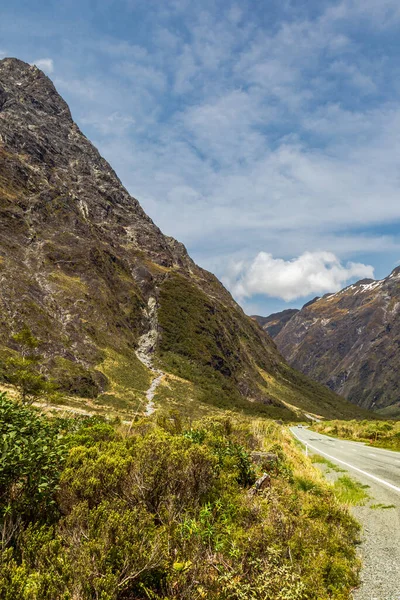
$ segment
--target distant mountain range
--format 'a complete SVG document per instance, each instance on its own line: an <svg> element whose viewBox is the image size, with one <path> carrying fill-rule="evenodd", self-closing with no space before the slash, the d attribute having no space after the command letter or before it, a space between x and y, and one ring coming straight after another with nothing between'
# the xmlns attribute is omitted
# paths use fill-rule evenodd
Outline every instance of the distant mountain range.
<svg viewBox="0 0 400 600"><path fill-rule="evenodd" d="M276 337L281 330L286 324L298 311L298 309L287 309L278 313L274 313L266 317L261 316L257 315L253 315L252 318L258 322L261 326L272 338Z"/></svg>
<svg viewBox="0 0 400 600"><path fill-rule="evenodd" d="M197 401L224 407L259 412L273 417L296 418L298 410L333 417L361 415L351 404L291 368L278 352L274 343L241 309L218 280L191 260L182 244L163 234L124 187L112 169L74 123L69 108L47 76L37 68L16 59L2 59L0 64L0 373L8 357L20 351L13 337L24 325L40 342L38 350L43 357L41 373L56 380L64 392L100 399L102 403L115 402L115 389L119 390L118 402L142 399L157 369L175 377L189 399L195 389Z"/></svg>
<svg viewBox="0 0 400 600"><path fill-rule="evenodd" d="M347 287L338 293L325 295L312 301L299 310L286 310L267 317L254 317L274 339L278 348L291 365L362 407L377 411L388 416L400 414L400 267L396 267L389 276L381 280L365 279Z"/></svg>

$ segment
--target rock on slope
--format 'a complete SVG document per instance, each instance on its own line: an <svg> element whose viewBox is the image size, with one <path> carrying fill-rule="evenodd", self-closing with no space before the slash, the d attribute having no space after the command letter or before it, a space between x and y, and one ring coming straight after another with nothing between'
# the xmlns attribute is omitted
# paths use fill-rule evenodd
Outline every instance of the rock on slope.
<svg viewBox="0 0 400 600"><path fill-rule="evenodd" d="M396 268L388 277L380 281L364 280L349 286L336 294L328 294L304 307L292 317L278 333L275 338L278 347L289 362L295 367L360 406L393 414L400 411L399 373L400 365L400 268Z"/></svg>
<svg viewBox="0 0 400 600"><path fill-rule="evenodd" d="M292 370L283 360L270 338L244 313L214 276L195 265L182 244L164 235L125 189L112 169L74 123L68 107L47 77L37 68L15 59L2 59L0 63L0 341L0 360L19 350L11 337L25 324L41 342L40 351L45 358L44 373L54 376L66 391L94 397L110 387L110 377L125 388L131 387L144 393L152 374L143 363L143 353L147 353L151 364L192 381L199 391L199 399L224 406L261 407L270 415L294 416L281 400L327 416L352 415L351 405ZM139 343L141 356L135 355Z"/></svg>

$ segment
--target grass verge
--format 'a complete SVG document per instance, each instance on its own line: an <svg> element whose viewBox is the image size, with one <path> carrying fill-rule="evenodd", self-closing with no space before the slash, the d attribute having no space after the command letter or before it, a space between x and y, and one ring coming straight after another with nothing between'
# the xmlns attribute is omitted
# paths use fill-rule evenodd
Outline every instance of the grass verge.
<svg viewBox="0 0 400 600"><path fill-rule="evenodd" d="M312 424L311 429L323 434L350 440L365 442L372 446L385 448L387 449L400 451L400 421L372 421L368 420L358 421L347 421L335 420L316 423Z"/></svg>
<svg viewBox="0 0 400 600"><path fill-rule="evenodd" d="M334 492L339 501L345 504L356 505L363 505L368 501L370 497L366 490L369 489L369 486L361 483L347 475L343 475L336 479L333 485Z"/></svg>
<svg viewBox="0 0 400 600"><path fill-rule="evenodd" d="M345 472L345 470L341 468L326 458L318 454L314 454L310 456L310 459L313 464L324 464L329 470L337 472Z"/></svg>

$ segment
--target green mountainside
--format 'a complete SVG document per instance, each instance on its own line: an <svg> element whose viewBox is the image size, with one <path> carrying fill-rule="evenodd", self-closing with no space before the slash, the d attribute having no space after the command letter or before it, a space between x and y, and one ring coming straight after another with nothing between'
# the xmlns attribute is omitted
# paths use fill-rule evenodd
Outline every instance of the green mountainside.
<svg viewBox="0 0 400 600"><path fill-rule="evenodd" d="M193 262L182 244L162 233L122 185L112 169L74 123L68 107L51 82L39 69L15 59L2 59L0 63L0 368L3 381L11 381L6 366L24 352L17 335L25 328L38 342L34 350L42 359L38 368L42 377L55 381L66 395L92 398L93 406L144 412L149 401L148 390L157 375L159 385L154 391L154 401L172 402L175 395L209 405L234 408L281 418L296 419L305 412L329 417L346 418L362 416L361 411L330 391L289 367L268 335L245 314L218 280Z"/></svg>

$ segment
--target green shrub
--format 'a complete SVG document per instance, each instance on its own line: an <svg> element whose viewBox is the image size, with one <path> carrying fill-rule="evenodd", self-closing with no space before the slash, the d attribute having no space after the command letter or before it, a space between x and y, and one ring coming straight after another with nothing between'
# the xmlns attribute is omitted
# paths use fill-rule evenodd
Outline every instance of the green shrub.
<svg viewBox="0 0 400 600"><path fill-rule="evenodd" d="M2 434L1 445L2 459L0 463L0 525L3 531L3 546L11 542L22 524L34 520L38 521L51 519L57 511L55 496L62 467L66 453L66 448L59 439L57 427L38 414L32 409L16 403L8 399L5 394L0 394L0 430Z"/></svg>
<svg viewBox="0 0 400 600"><path fill-rule="evenodd" d="M20 394L22 402L28 404L39 398L46 396L50 396L56 392L57 386L53 381L47 380L40 371L39 367L42 357L37 350L41 342L35 338L28 327L24 326L21 331L13 336L13 340L18 349L18 352L13 352L6 360L4 366L4 379L16 387Z"/></svg>
<svg viewBox="0 0 400 600"><path fill-rule="evenodd" d="M96 418L47 420L31 409L14 404L3 397L0 404L1 423L9 432L22 431L11 436L21 447L21 465L11 452L6 451L1 483L9 490L6 504L14 515L22 506L24 517L7 548L4 542L0 559L0 597L6 600L162 600L242 600L251 598L269 600L345 600L358 580L354 543L357 539L358 527L350 515L338 503L328 485L324 484L302 454L276 424L265 421L253 422L236 418L207 418L190 426L175 414L156 423L148 418L135 422L128 431ZM270 472L270 486L258 494L248 494L248 488L261 473L251 461L250 452L254 450L274 450L278 458ZM23 473L31 473L35 486L27 488L28 478ZM21 477L15 481L10 475L19 469ZM50 486L41 491L42 477Z"/></svg>

